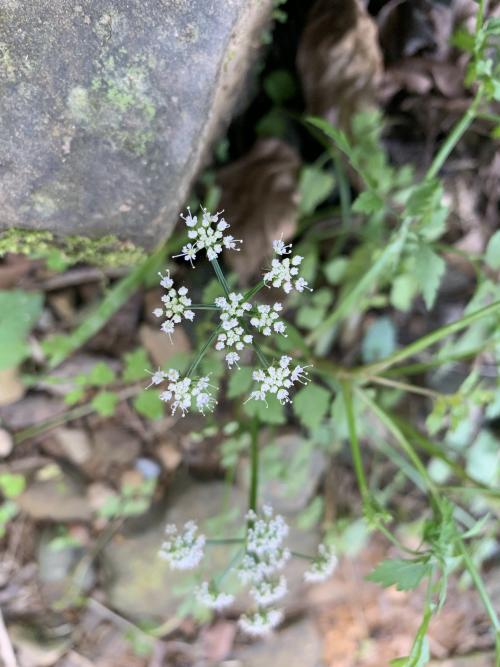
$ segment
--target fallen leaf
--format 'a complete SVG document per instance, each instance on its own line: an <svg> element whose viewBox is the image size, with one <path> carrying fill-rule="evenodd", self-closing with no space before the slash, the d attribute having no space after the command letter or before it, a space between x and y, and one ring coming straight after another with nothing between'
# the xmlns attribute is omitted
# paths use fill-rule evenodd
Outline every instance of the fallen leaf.
<svg viewBox="0 0 500 667"><path fill-rule="evenodd" d="M24 396L25 390L20 378L17 366L16 367L0 370L0 406L4 406L12 404L19 400Z"/></svg>
<svg viewBox="0 0 500 667"><path fill-rule="evenodd" d="M265 268L265 258L272 253L272 240L282 237L286 240L293 236L297 224L299 200L298 184L300 160L294 149L284 142L276 138L259 139L248 154L219 172L217 180L222 190L221 206L224 210L226 218L231 225L231 233L235 237L243 240L241 252L228 252L225 259L244 281L260 270Z"/></svg>
<svg viewBox="0 0 500 667"><path fill-rule="evenodd" d="M299 47L297 57L297 66L301 80L308 112L314 115L321 116L345 130L349 131L351 115L372 108L376 105L376 96L382 72L382 58L379 45L376 25L358 0L318 0L311 11Z"/></svg>
<svg viewBox="0 0 500 667"><path fill-rule="evenodd" d="M12 437L9 432L4 429L0 429L0 458L5 458L9 456L13 448L13 441Z"/></svg>
<svg viewBox="0 0 500 667"><path fill-rule="evenodd" d="M155 366L163 366L169 358L175 354L189 352L191 348L188 338L184 331L181 327L177 326L171 338L157 327L153 327L145 324L139 328L139 337L142 344L148 353Z"/></svg>

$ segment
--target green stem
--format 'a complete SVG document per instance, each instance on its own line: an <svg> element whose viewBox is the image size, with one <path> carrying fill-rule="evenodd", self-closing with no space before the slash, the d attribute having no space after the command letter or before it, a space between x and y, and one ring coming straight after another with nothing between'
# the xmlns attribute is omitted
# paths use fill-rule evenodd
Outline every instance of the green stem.
<svg viewBox="0 0 500 667"><path fill-rule="evenodd" d="M293 557L303 560L306 560L310 562L315 560L314 556L307 555L297 551L291 550L290 553Z"/></svg>
<svg viewBox="0 0 500 667"><path fill-rule="evenodd" d="M484 92L484 86L480 85L471 104L465 113L450 133L434 158L432 163L428 170L425 178L428 180L435 178L454 149L462 137L476 118L477 111L482 99Z"/></svg>
<svg viewBox="0 0 500 667"><path fill-rule="evenodd" d="M500 638L500 623L493 605L484 585L479 572L464 543L461 537L457 534L457 545L463 557L465 565L473 581L480 596L486 611L496 632L497 646Z"/></svg>
<svg viewBox="0 0 500 667"><path fill-rule="evenodd" d="M193 304L189 306L190 309L195 310L202 310L217 311L221 311L219 310L221 309L214 305L202 304Z"/></svg>
<svg viewBox="0 0 500 667"><path fill-rule="evenodd" d="M265 285L264 281L262 279L259 283L252 288L247 291L244 295L244 301L248 301L250 299L262 289Z"/></svg>
<svg viewBox="0 0 500 667"><path fill-rule="evenodd" d="M253 418L250 429L251 439L251 446L250 450L251 462L251 475L249 491L249 500L248 504L250 510L257 511L258 486L259 470L259 459L258 436L258 422L257 418Z"/></svg>
<svg viewBox="0 0 500 667"><path fill-rule="evenodd" d="M217 259L211 260L211 262L214 269L216 275L227 297L229 298L230 290L229 284L227 282L221 267Z"/></svg>
<svg viewBox="0 0 500 667"><path fill-rule="evenodd" d="M356 476L362 499L364 501L368 498L370 494L362 463L362 458L360 445L356 430L355 420L353 408L351 387L347 381L342 381L341 386L350 440L353 462Z"/></svg>
<svg viewBox="0 0 500 667"><path fill-rule="evenodd" d="M491 315L500 310L500 300L493 303L470 314L456 321L442 327L420 338L416 341L401 349L389 356L373 364L354 369L353 374L357 376L378 375L386 369L405 359L418 353L445 338L467 327L476 321L484 317Z"/></svg>
<svg viewBox="0 0 500 667"><path fill-rule="evenodd" d="M194 372L208 350L210 346L217 337L222 327L220 324L210 335L202 347L199 351L196 357L191 364L186 373L186 377L190 377Z"/></svg>

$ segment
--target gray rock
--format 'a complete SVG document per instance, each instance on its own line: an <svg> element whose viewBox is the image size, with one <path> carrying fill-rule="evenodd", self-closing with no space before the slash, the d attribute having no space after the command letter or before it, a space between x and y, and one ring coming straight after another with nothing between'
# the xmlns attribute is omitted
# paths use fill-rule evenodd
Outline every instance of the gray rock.
<svg viewBox="0 0 500 667"><path fill-rule="evenodd" d="M267 641L260 641L249 646L238 649L235 653L237 664L241 667L285 667L322 667L322 644L320 636L312 620L304 619L276 633Z"/></svg>
<svg viewBox="0 0 500 667"><path fill-rule="evenodd" d="M183 491L174 492L165 515L160 522L138 533L131 534L121 533L115 536L105 548L104 557L108 572L107 593L111 606L126 616L141 618L147 617L163 620L176 613L187 593L178 594L175 590L190 574L170 570L168 564L157 555L164 537L165 523L174 523L181 526L192 518L205 530L207 520L220 516L224 509L234 510L235 518L223 528L225 536L234 536L243 523L246 510L246 495L234 488L228 497L228 488L222 482L198 483L183 480ZM308 564L304 561L293 559L287 564L286 573L290 592L287 598L287 605L299 606L304 593L303 572ZM292 527L286 544L292 549L305 553L314 553L319 542L318 533L298 531ZM209 558L204 561L203 574L206 578L225 569L231 556L226 546L219 546L208 549ZM244 609L248 602L245 595L237 601L238 608Z"/></svg>
<svg viewBox="0 0 500 667"><path fill-rule="evenodd" d="M21 510L35 520L56 522L89 521L92 517L92 512L89 502L83 494L83 490L79 484L68 475L61 475L57 477L42 481L34 481L16 500Z"/></svg>
<svg viewBox="0 0 500 667"><path fill-rule="evenodd" d="M66 0L2 0L0 28L0 226L98 237L109 234L148 246L169 235L192 180L212 139L227 121L256 53L262 31L269 20L272 0Z"/></svg>

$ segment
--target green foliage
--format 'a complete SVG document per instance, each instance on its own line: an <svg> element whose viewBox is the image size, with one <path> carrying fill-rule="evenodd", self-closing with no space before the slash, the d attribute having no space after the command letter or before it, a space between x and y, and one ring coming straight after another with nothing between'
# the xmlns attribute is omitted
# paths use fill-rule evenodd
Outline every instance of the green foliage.
<svg viewBox="0 0 500 667"><path fill-rule="evenodd" d="M431 570L429 563L421 560L412 560L390 559L380 562L370 574L366 578L385 587L395 586L397 590L404 591L413 590L419 585L423 578L429 575Z"/></svg>
<svg viewBox="0 0 500 667"><path fill-rule="evenodd" d="M296 415L304 426L312 430L319 426L328 411L331 399L330 392L318 385L310 383L297 393L293 402L293 408Z"/></svg>
<svg viewBox="0 0 500 667"><path fill-rule="evenodd" d="M300 201L299 208L302 215L308 215L314 212L320 204L322 204L329 196L334 188L335 182L334 176L330 173L313 165L303 166L300 175L299 185Z"/></svg>
<svg viewBox="0 0 500 667"><path fill-rule="evenodd" d="M133 401L133 405L136 411L145 418L152 420L158 420L163 417L165 409L164 403L159 398L157 393L144 391L136 396Z"/></svg>
<svg viewBox="0 0 500 667"><path fill-rule="evenodd" d="M380 317L371 324L366 332L362 342L362 355L364 363L370 363L386 357L393 353L396 347L396 331L391 319L387 317Z"/></svg>
<svg viewBox="0 0 500 667"><path fill-rule="evenodd" d="M43 298L41 294L34 292L27 292L19 290L0 290L0 370L15 367L27 357L29 353L27 338L29 333L39 317L43 306Z"/></svg>
<svg viewBox="0 0 500 667"><path fill-rule="evenodd" d="M116 407L119 401L119 397L115 392L107 391L100 391L91 399L91 405L97 413L103 417L108 417L114 415Z"/></svg>
<svg viewBox="0 0 500 667"><path fill-rule="evenodd" d="M492 236L489 241L486 249L485 258L485 262L491 269L496 270L500 270L500 231L496 231Z"/></svg>

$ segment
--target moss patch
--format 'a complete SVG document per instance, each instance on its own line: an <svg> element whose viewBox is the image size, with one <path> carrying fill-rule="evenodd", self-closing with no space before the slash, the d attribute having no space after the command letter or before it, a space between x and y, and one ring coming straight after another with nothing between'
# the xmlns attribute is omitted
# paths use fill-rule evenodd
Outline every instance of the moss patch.
<svg viewBox="0 0 500 667"><path fill-rule="evenodd" d="M155 138L152 125L156 114L156 107L150 94L149 63L139 57L134 58L131 64L126 65L127 54L123 49L117 58L109 55L101 69L101 75L94 77L89 88L78 86L72 88L68 96L67 105L71 117L77 124L95 134L109 139L119 148L128 150L137 155L144 155L149 144Z"/></svg>
<svg viewBox="0 0 500 667"><path fill-rule="evenodd" d="M145 252L130 242L124 242L109 234L99 239L92 239L80 236L57 237L49 231L30 231L13 228L0 233L0 256L10 253L23 254L33 258L44 258L50 267L56 270L62 270L76 263L86 263L97 266L115 267L122 266L129 266L137 263L145 257Z"/></svg>

